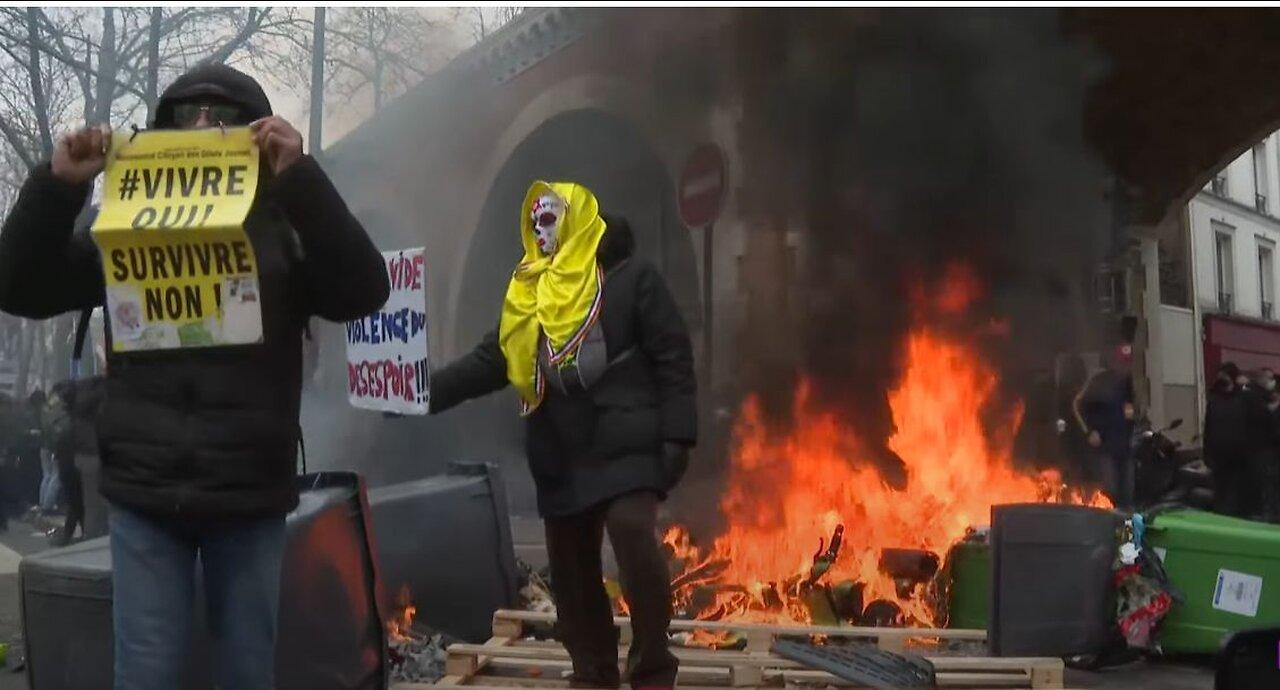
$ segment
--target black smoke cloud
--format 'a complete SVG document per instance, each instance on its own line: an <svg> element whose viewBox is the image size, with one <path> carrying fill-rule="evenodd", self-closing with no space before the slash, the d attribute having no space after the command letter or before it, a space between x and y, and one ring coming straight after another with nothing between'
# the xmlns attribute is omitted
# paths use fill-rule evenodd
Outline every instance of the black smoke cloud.
<svg viewBox="0 0 1280 690"><path fill-rule="evenodd" d="M1112 226L1106 198L1109 176L1084 137L1083 114L1089 90L1106 68L1086 43L1065 36L1055 11L861 11L776 14L770 25L786 59L757 61L773 70L754 75L788 108L771 108L762 115L786 142L783 160L752 162L790 171L791 183L779 197L790 201L792 217L804 218L798 283L803 307L776 339L754 337L743 348L749 362L753 352L799 346L798 371L810 377L819 400L846 412L845 418L869 438L886 438L892 430L884 395L897 378L901 344L913 318L908 295L918 286L935 291L948 268L959 260L981 278L987 290L971 316L975 324L993 316L1008 320L1011 336L989 342L990 354L1009 379L1050 363L1055 353L1083 348L1090 330L1084 284L1108 246ZM783 416L789 406L791 384L766 368L745 366L744 375L760 372L759 382L745 386L773 401L766 407Z"/></svg>

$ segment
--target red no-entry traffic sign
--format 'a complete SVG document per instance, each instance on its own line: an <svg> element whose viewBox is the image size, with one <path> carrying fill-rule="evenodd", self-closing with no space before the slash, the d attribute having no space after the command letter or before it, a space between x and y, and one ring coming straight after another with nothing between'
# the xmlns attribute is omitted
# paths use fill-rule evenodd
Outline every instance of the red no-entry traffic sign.
<svg viewBox="0 0 1280 690"><path fill-rule="evenodd" d="M690 229L697 229L711 225L718 217L720 211L726 185L724 160L720 150L715 144L705 144L695 149L686 162L680 176L678 192L679 213L683 223Z"/></svg>

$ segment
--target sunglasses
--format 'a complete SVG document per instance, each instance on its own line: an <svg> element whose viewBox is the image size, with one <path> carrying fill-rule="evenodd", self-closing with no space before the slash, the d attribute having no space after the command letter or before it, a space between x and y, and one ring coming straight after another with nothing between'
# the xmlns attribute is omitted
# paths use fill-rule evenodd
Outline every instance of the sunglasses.
<svg viewBox="0 0 1280 690"><path fill-rule="evenodd" d="M207 115L207 121L211 124L240 124L241 110L239 106L226 104L190 103L180 103L175 105L173 111L175 124L179 127L190 127L197 124L202 113Z"/></svg>

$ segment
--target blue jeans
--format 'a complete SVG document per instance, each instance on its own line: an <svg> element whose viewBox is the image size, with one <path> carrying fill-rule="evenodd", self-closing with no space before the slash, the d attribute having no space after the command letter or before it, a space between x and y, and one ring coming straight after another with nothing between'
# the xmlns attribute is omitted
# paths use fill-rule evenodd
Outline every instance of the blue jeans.
<svg viewBox="0 0 1280 690"><path fill-rule="evenodd" d="M52 452L45 450L41 451L42 480L40 488L40 498L39 503L40 509L46 513L52 512L55 508L61 493L61 487L56 462Z"/></svg>
<svg viewBox="0 0 1280 690"><path fill-rule="evenodd" d="M281 570L285 540L284 517L192 523L175 520L158 520L112 505L109 517L113 571L114 690L171 690L181 687L192 637L197 555L203 570L207 617L214 646L214 679L217 688L228 690L268 690L274 686L275 647Z"/></svg>

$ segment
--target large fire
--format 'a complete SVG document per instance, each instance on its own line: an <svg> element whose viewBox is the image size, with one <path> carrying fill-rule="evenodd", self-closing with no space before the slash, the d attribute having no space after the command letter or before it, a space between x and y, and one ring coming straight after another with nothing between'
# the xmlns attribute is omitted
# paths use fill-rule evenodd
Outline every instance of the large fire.
<svg viewBox="0 0 1280 690"><path fill-rule="evenodd" d="M886 444L905 464L906 483L900 490L887 484L873 462L865 461L867 445L832 411L817 408L807 382L801 382L794 394L793 427L782 432L767 427L757 400L747 399L737 420L731 466L721 508L728 525L707 551L695 547L681 527L670 529L664 539L684 568L674 581L677 608L697 618L777 622L836 618L849 620L838 611L855 588L864 604L880 600L879 609L864 609L877 623L931 625L938 623L927 589L928 574L971 527L987 525L993 504L1055 500L1109 506L1104 496L1068 489L1055 471L1032 472L1015 469L1012 444L1022 416L1021 404L1000 405L996 371L982 358L974 336L947 326L948 317L963 313L976 294L975 283L964 271L952 271L937 298L914 297L917 324L905 338L900 380L887 396L896 430ZM925 570L924 577L903 576L903 570Z"/></svg>

